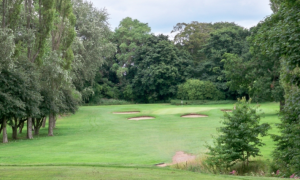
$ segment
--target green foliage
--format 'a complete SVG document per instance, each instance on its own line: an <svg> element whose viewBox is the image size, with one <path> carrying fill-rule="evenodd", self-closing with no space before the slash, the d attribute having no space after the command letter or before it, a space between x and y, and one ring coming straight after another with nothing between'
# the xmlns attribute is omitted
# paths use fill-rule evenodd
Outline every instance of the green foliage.
<svg viewBox="0 0 300 180"><path fill-rule="evenodd" d="M87 105L121 105L132 104L132 102L124 101L126 100L110 99L102 98L98 96L95 98L91 100L93 101L89 101L91 102L86 104Z"/></svg>
<svg viewBox="0 0 300 180"><path fill-rule="evenodd" d="M191 76L192 68L192 60L189 54L184 51L179 50L164 36L156 36L152 35L146 42L143 46L137 49L134 58L134 65L130 66L128 77L133 79L132 80L133 93L136 101L145 102L153 102L161 100L166 100L175 96L177 89L177 85L183 82Z"/></svg>
<svg viewBox="0 0 300 180"><path fill-rule="evenodd" d="M54 1L52 0L40 0L38 4L38 9L35 11L39 13L38 14L39 19L35 21L39 23L37 23L38 31L36 32L35 47L35 53L37 54L32 54L30 58L31 62L36 62L40 64L42 62L42 58L46 52L46 46L48 39L50 35L50 31L52 30L53 26L54 16L55 10L53 9L54 5Z"/></svg>
<svg viewBox="0 0 300 180"><path fill-rule="evenodd" d="M222 99L222 94L216 87L212 82L206 81L202 81L195 79L190 79L185 82L185 83L178 86L177 97L178 99L187 100L215 100Z"/></svg>
<svg viewBox="0 0 300 180"><path fill-rule="evenodd" d="M224 112L224 119L222 122L223 126L218 129L218 131L220 134L215 140L214 146L207 146L209 150L207 162L210 166L215 167L220 171L226 172L231 167L240 161L243 162L244 167L248 166L250 157L255 157L260 155L259 153L260 151L258 147L264 145L259 137L267 136L267 132L270 128L270 125L265 123L260 125L260 116L262 115L257 114L257 107L254 108L250 107L250 101L247 102L245 97L237 102L235 111L234 109L231 115L231 113Z"/></svg>
<svg viewBox="0 0 300 180"><path fill-rule="evenodd" d="M179 100L172 100L169 102L173 105L207 105L224 104L233 104L237 101L229 100L223 100L219 101L221 100L216 101L206 100L183 100L185 101Z"/></svg>
<svg viewBox="0 0 300 180"><path fill-rule="evenodd" d="M270 0L270 5L273 12L273 13L277 13L279 11L280 5L284 0Z"/></svg>
<svg viewBox="0 0 300 180"><path fill-rule="evenodd" d="M177 33L174 39L174 43L175 43L177 47L181 48L189 52L193 57L194 63L196 64L204 60L205 60L205 54L199 51L207 42L210 36L210 34L214 29L213 30L213 25L210 23L200 23L196 21L194 21L188 24L186 23L177 23L174 27L171 33L177 32L175 33Z"/></svg>
<svg viewBox="0 0 300 180"><path fill-rule="evenodd" d="M252 57L239 56L235 54L226 53L223 57L224 67L224 71L225 76L228 81L227 83L231 91L237 91L241 94L245 93L249 95L255 102L268 101L276 101L278 102L283 100L283 95L284 93L279 81L280 72L279 74L280 66L280 62L278 58L273 57L271 58L263 55L259 48L256 48L255 53L254 51Z"/></svg>
<svg viewBox="0 0 300 180"><path fill-rule="evenodd" d="M13 59L12 57L14 53L15 49L15 45L14 38L15 38L11 30L7 29L0 29L0 67L0 74L2 69L7 69L13 66Z"/></svg>
<svg viewBox="0 0 300 180"><path fill-rule="evenodd" d="M109 57L113 56L116 50L115 45L110 42L109 39L112 34L111 30L109 29L108 18L108 12L104 9L97 9L92 3L81 0L73 0L73 10L77 20L75 26L77 34L72 46L72 49L74 53L74 60L72 64L72 80L77 90L83 94L83 98L86 102L96 93L92 91L96 85L100 81L98 76L100 76L99 71L103 72L103 65L108 66L109 62ZM103 77L105 73L101 73Z"/></svg>
<svg viewBox="0 0 300 180"><path fill-rule="evenodd" d="M123 67L124 64L128 66L132 63L132 60L135 53L135 50L143 43L146 38L150 36L149 32L150 33L151 29L148 25L147 23L142 23L136 19L133 19L129 17L127 17L120 22L119 26L115 30L114 37L114 41L117 43L118 47L116 57L119 63L120 67Z"/></svg>
<svg viewBox="0 0 300 180"><path fill-rule="evenodd" d="M200 51L206 55L206 60L201 63L197 66L195 70L201 80L213 82L217 87L221 91L226 94L226 99L236 99L237 93L233 91L229 91L228 85L227 84L227 80L223 72L224 68L224 64L222 61L224 54L229 53L236 54L240 56L241 55L248 51L248 47L247 43L246 38L249 34L249 31L235 24L231 23L221 23L213 25L221 28L214 31L210 34L210 37L207 42Z"/></svg>
<svg viewBox="0 0 300 180"><path fill-rule="evenodd" d="M281 134L279 135L273 135L273 139L274 139L276 143L276 147L273 153L274 158L274 162L280 170L280 171L284 172L285 176L287 177L295 172L300 177L300 136L299 132L300 124L300 117L299 119L300 109L299 105L300 97L300 92L298 88L295 88L290 91L286 97L286 104L282 112L281 123L277 125L280 130Z"/></svg>

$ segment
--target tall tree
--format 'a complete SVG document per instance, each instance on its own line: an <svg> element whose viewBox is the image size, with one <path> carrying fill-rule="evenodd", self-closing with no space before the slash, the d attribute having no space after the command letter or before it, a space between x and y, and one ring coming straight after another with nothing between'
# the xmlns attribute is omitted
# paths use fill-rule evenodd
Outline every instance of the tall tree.
<svg viewBox="0 0 300 180"><path fill-rule="evenodd" d="M92 95L95 94L95 88L92 87L97 86L96 78L96 74L100 73L99 70L105 63L111 63L108 62L115 53L116 52L116 48L114 44L109 41L112 35L112 32L109 27L108 19L109 17L107 11L104 9L99 9L95 8L93 4L89 2L81 0L73 0L73 10L77 20L75 25L77 36L74 41L72 48L74 52L74 62L72 65L72 73L73 83L78 91L80 91L84 100L89 100Z"/></svg>
<svg viewBox="0 0 300 180"><path fill-rule="evenodd" d="M55 12L53 8L55 3L51 0L40 0L36 1L30 0L25 0L25 8L26 22L27 36L32 37L36 37L30 41L27 41L27 57L30 62L40 64L42 63L42 59L46 51L47 40L49 37L53 22L54 18L54 14ZM33 139L32 130L32 116L28 116L27 123L27 139Z"/></svg>
<svg viewBox="0 0 300 180"><path fill-rule="evenodd" d="M127 17L120 22L119 26L115 29L114 38L114 42L116 42L117 46L117 53L116 55L117 63L119 67L117 71L121 79L126 72L128 66L134 61L132 61L134 57L135 51L138 47L142 45L146 38L150 36L150 32L151 30L147 23L142 23L136 19L133 19L129 17Z"/></svg>
<svg viewBox="0 0 300 180"><path fill-rule="evenodd" d="M63 82L66 82L67 78L69 78L69 71L71 67L72 62L74 58L74 54L72 48L72 44L76 36L75 28L76 18L73 13L72 4L71 0L55 0L53 3L55 13L53 29L51 29L51 52L46 59L53 62L44 63L45 67L52 65L52 66L57 68L56 70L48 71L46 72L52 75L45 81L52 83L45 84L45 88L50 88L51 92L47 90L44 91L50 93L50 96L49 117L48 136L53 136L53 130L54 128L56 115L59 111L57 97L64 86Z"/></svg>
<svg viewBox="0 0 300 180"><path fill-rule="evenodd" d="M210 36L210 32L211 33L214 31L213 24L209 23L200 23L196 21L194 21L190 23L177 23L175 27L174 25L172 32L171 30L171 33L177 33L174 38L174 42L178 47L182 48L190 53L193 57L194 63L197 64L204 60L205 60L205 55L204 53L200 51L207 42Z"/></svg>
<svg viewBox="0 0 300 180"><path fill-rule="evenodd" d="M282 0L278 12L265 19L264 24L265 24L264 28L261 28L258 33L258 37L255 42L260 45L262 50L268 55L276 54L280 57L281 63L281 70L280 74L281 82L285 91L286 105L283 111L281 121L279 128L282 133L278 136L274 136L277 146L274 152L274 161L287 173L295 173L300 174L299 167L299 155L300 147L298 146L299 142L299 119L298 115L299 103L299 91L300 75L299 71L300 59L299 51L300 53L299 42L300 36L299 23L298 19L300 19L300 2L296 0Z"/></svg>
<svg viewBox="0 0 300 180"><path fill-rule="evenodd" d="M211 35L207 43L201 51L205 53L207 59L198 66L196 70L198 73L201 80L207 80L213 82L217 87L221 91L226 94L226 98L235 99L238 93L229 91L226 78L223 72L224 68L224 64L222 61L224 53L229 53L236 54L240 56L245 53L249 51L249 47L247 43L246 38L249 34L248 30L234 24L226 24L226 26L211 33ZM222 24L217 24L217 26L222 26Z"/></svg>
<svg viewBox="0 0 300 180"><path fill-rule="evenodd" d="M169 41L167 36L159 35L161 36L155 36L153 35L145 41L144 45L137 49L133 59L134 65L130 66L129 73L127 78L131 78L131 84L133 93L136 101L148 102L152 102L166 100L176 95L177 89L177 85L184 82L187 79L191 77L192 67L192 57L185 51L181 51L177 49L173 43Z"/></svg>

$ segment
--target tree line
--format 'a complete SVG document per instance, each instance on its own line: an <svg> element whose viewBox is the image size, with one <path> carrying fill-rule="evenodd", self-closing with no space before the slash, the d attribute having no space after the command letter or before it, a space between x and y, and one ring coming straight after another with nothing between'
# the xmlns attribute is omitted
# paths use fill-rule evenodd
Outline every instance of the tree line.
<svg viewBox="0 0 300 180"><path fill-rule="evenodd" d="M17 140L18 130L20 134L25 124L27 125L27 139L33 139L33 128L35 135L39 135L40 128L45 125L46 117L49 117L48 135L53 137L57 114L75 113L82 100L88 92L88 89L81 89L85 84L92 83L100 66L104 63L105 58L112 56L116 49L114 44L109 41L111 34L108 22L108 15L105 9L97 9L90 3L80 0L1 0L1 12L0 44L1 48L0 69L0 120L1 126L0 131L3 135L3 143L8 142L7 129L10 125L12 129L12 138Z"/></svg>
<svg viewBox="0 0 300 180"><path fill-rule="evenodd" d="M284 91L280 81L280 63L278 55L267 56L260 47L256 45L259 32L263 25L263 21L253 28L247 29L242 27L234 23L225 22L209 23L194 22L188 23L177 23L171 32L176 34L173 42L166 36L152 34L150 28L147 24L128 17L123 19L113 33L110 40L116 45L117 51L114 55L107 59L106 63L102 66L96 74L95 83L88 87L91 93L83 102L91 104L99 104L101 99L105 98L120 99L128 101L144 103L162 102L166 102L171 99L200 100L235 100L240 97L246 96L253 99L254 102L271 101L281 102L282 108L284 104ZM212 84L213 86L209 88L217 89L212 95L209 89L200 88L200 83L207 84ZM193 90L201 91L200 96L193 96L181 95L192 93L187 90ZM182 87L188 80L186 91L182 92Z"/></svg>

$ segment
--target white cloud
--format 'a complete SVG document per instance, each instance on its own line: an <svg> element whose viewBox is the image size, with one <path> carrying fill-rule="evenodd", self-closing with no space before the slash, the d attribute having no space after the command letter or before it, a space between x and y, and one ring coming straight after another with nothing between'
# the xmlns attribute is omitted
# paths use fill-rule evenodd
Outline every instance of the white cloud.
<svg viewBox="0 0 300 180"><path fill-rule="evenodd" d="M179 22L184 22L188 23L192 21L207 22L217 22L222 21L235 22L238 24L247 28L254 26L261 20L272 13L269 6L269 0L125 0L91 0L97 8L101 8L105 7L110 15L110 22L112 29L116 28L121 20L126 17L130 17L138 20L144 23L148 23L154 33L157 34L160 32L165 34L169 34L175 25Z"/></svg>

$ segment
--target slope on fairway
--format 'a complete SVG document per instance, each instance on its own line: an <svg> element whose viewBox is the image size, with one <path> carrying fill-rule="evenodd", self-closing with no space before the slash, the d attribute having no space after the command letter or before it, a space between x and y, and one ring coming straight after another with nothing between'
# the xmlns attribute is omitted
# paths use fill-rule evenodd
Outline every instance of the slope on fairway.
<svg viewBox="0 0 300 180"><path fill-rule="evenodd" d="M0 165L7 165L82 165L86 164L99 165L107 165L116 164L120 165L151 166L158 163L172 161L172 157L178 151L183 151L194 154L203 154L206 150L205 143L212 143L211 135L216 133L216 128L220 126L220 121L222 117L223 113L220 109L228 109L233 107L233 105L219 105L185 106L181 107L168 105L151 104L149 105L98 106L88 107L81 107L79 111L74 115L67 117L58 120L54 137L47 137L47 129L42 129L40 137L36 137L32 140L24 140L12 141L8 144L0 144L1 151L0 156ZM261 119L264 122L270 122L274 124L279 121L276 115L278 107L278 103L266 103L261 107L266 113L266 118ZM273 147L273 141L268 137L262 139L268 145L262 148L262 152L265 157L269 156ZM185 113L199 113L208 115L207 118L186 119L179 117ZM154 116L156 119L139 121L128 121L127 118L136 116ZM141 111L141 113L133 115L122 115L112 114L112 112L122 112L124 111ZM25 138L25 132L21 137Z"/></svg>

